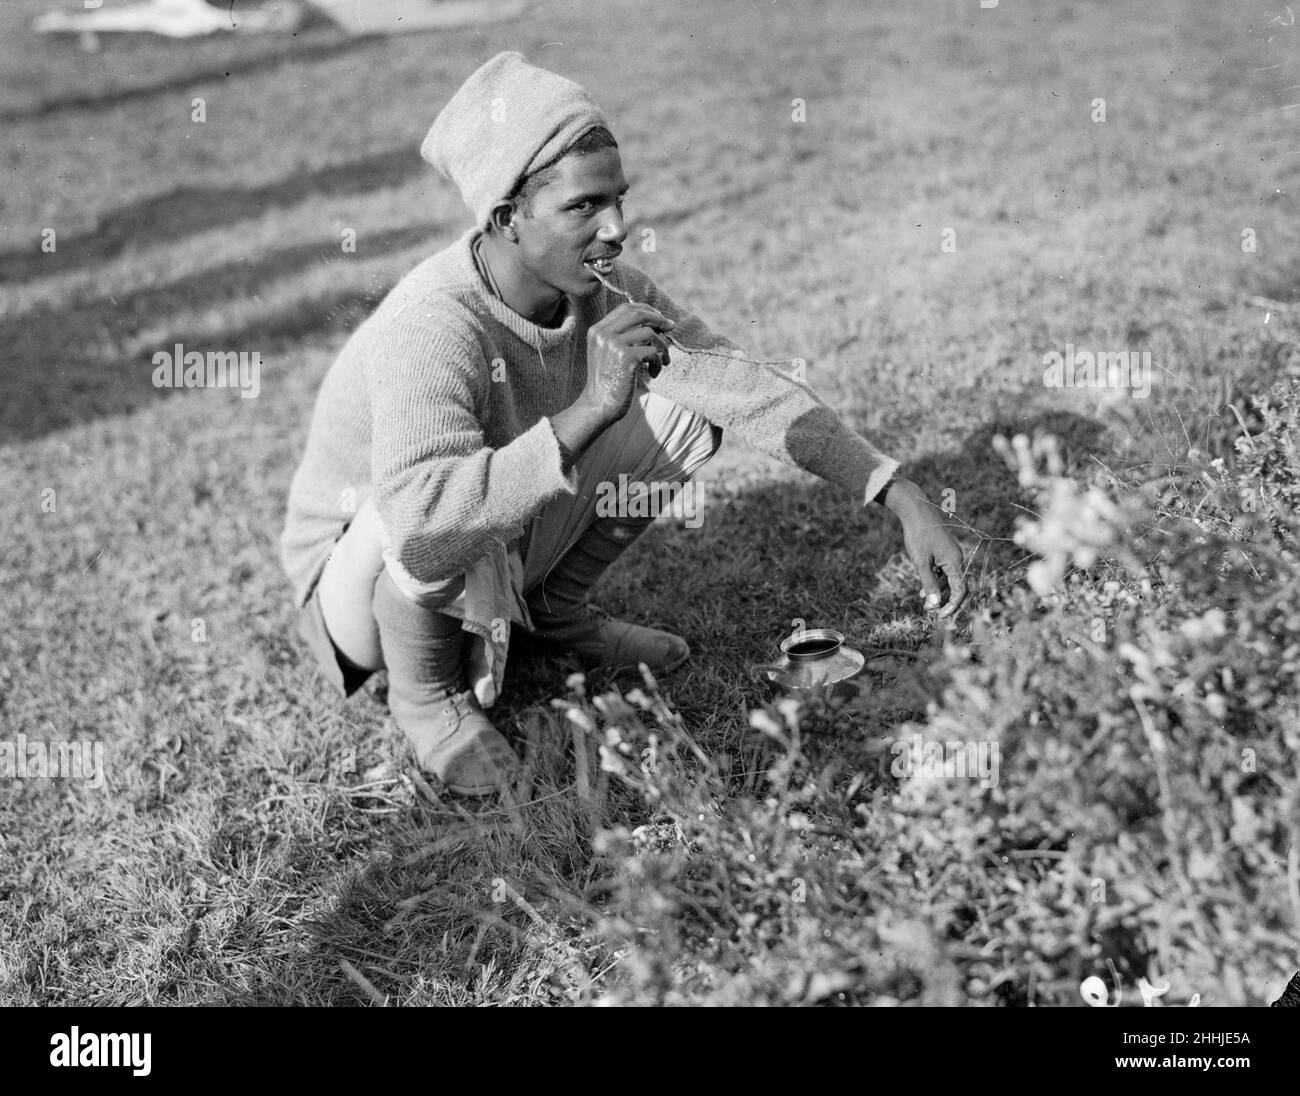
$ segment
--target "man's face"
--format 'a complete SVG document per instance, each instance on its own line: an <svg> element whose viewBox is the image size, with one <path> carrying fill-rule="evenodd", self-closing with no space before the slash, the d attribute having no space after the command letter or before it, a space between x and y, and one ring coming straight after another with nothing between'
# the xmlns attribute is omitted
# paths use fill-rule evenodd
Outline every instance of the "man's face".
<svg viewBox="0 0 1300 1096"><path fill-rule="evenodd" d="M582 154L569 154L556 165L557 176L533 196L531 217L516 213L514 222L518 235L517 260L534 280L561 293L584 297L600 289L600 281L585 264L603 259L609 260L620 252L627 233L622 214L623 195L628 189L617 148ZM605 264L600 273L609 273Z"/></svg>

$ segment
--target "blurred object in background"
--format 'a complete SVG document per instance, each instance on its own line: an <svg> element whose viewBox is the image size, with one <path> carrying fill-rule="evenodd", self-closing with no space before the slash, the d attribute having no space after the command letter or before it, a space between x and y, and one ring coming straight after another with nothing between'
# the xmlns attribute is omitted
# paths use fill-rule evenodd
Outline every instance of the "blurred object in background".
<svg viewBox="0 0 1300 1096"><path fill-rule="evenodd" d="M282 33L297 30L305 18L305 3L315 6L349 36L388 35L489 23L515 17L525 10L528 0L133 0L122 5L106 0L97 7L47 13L33 21L33 30L44 33L78 33L85 47L93 49L97 33L150 33L173 38L199 37L219 32L258 33Z"/></svg>
<svg viewBox="0 0 1300 1096"><path fill-rule="evenodd" d="M527 6L527 0L309 0L313 5L326 13L341 28L350 35L396 34L492 23L521 15Z"/></svg>
<svg viewBox="0 0 1300 1096"><path fill-rule="evenodd" d="M44 33L69 32L83 35L83 44L90 45L94 35L101 33L151 33L173 38L199 37L222 31L245 33L288 32L297 29L305 17L301 0L212 0L145 0L110 6L113 0L105 0L100 5L71 12L52 11L32 21L33 30Z"/></svg>

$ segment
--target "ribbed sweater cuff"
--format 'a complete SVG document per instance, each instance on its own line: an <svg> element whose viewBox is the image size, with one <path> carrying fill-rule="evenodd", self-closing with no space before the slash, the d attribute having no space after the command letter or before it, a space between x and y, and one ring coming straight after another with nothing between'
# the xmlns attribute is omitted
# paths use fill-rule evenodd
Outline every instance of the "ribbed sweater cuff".
<svg viewBox="0 0 1300 1096"><path fill-rule="evenodd" d="M562 492L571 495L577 494L578 478L572 467L566 470L564 466L564 452L549 417L543 417L537 424L519 437L514 444L518 445L528 438L528 450L533 456L536 469L543 474L542 478L548 493L552 496Z"/></svg>
<svg viewBox="0 0 1300 1096"><path fill-rule="evenodd" d="M852 493L864 507L871 503L901 466L897 460L882 453L861 436L845 427L822 438L815 452L815 459L804 461L809 470L832 482L838 482Z"/></svg>

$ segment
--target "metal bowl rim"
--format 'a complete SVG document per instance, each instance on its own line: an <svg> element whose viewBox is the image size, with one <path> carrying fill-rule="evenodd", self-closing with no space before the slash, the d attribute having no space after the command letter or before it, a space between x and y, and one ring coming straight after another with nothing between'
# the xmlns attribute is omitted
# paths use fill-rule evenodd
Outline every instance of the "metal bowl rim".
<svg viewBox="0 0 1300 1096"><path fill-rule="evenodd" d="M780 650L788 659L802 661L831 657L841 649L846 641L846 637L836 630L827 628L805 630L787 637L780 642ZM834 649L813 654L795 654L790 652L790 647L796 644L817 640L833 640L836 645Z"/></svg>

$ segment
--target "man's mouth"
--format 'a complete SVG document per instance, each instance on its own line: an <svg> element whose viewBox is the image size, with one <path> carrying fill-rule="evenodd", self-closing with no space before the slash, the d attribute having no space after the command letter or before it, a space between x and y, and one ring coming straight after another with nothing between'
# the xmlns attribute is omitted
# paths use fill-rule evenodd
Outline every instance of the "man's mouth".
<svg viewBox="0 0 1300 1096"><path fill-rule="evenodd" d="M589 259L584 261L584 265L590 268L597 273L603 276L607 276L612 272L613 266L613 261L617 254L617 252Z"/></svg>

